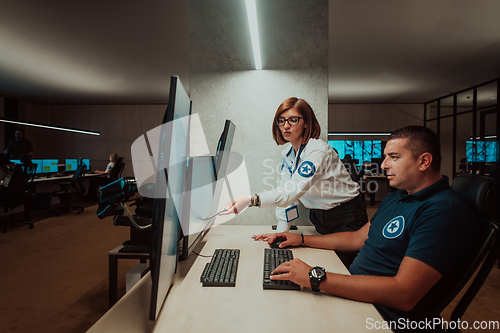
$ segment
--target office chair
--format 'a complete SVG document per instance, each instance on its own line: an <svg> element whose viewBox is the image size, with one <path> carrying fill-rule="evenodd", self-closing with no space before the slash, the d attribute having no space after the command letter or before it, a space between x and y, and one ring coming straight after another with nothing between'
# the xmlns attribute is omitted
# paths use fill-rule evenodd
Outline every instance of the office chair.
<svg viewBox="0 0 500 333"><path fill-rule="evenodd" d="M428 318L439 318L441 313L466 285L476 271L478 271L464 295L454 309L450 320L455 322L461 318L488 276L498 256L499 242L497 238L498 230L496 223L492 221L495 215L495 206L491 204L496 200L493 180L489 177L465 174L459 176L453 180L451 187L465 202L472 209L477 227L476 234L473 240L468 244L468 249L465 255L452 268L429 292L417 306L428 309ZM460 332L459 327L455 330L447 330Z"/></svg>
<svg viewBox="0 0 500 333"><path fill-rule="evenodd" d="M85 164L80 164L75 172L72 177L71 182L63 182L59 183L61 190L53 192L52 194L60 199L62 205L64 206L49 210L49 214L56 211L58 216L61 211L68 211L69 213L70 208L76 210L78 215L79 214L84 211L84 208L80 206L74 206L70 205L70 200L74 198L81 197L85 193L85 189L82 183L82 179L84 175Z"/></svg>
<svg viewBox="0 0 500 333"><path fill-rule="evenodd" d="M31 201L31 195L28 190L28 183L32 175L28 173L26 169L23 169L23 165L17 164L15 168L8 187L4 187L4 198L0 203L0 207L3 207L5 212L10 211L10 219L4 223L4 228L2 232L6 233L9 223L13 226L14 222L16 221L28 224L30 229L34 228L33 223L30 219ZM25 205L25 219L17 219L14 217L13 210L21 205ZM32 171L36 170L36 168Z"/></svg>
<svg viewBox="0 0 500 333"><path fill-rule="evenodd" d="M22 167L26 175L29 175L29 179L28 182L32 182L35 176L35 172L38 165L32 162L32 158L31 155L21 155L20 159Z"/></svg>

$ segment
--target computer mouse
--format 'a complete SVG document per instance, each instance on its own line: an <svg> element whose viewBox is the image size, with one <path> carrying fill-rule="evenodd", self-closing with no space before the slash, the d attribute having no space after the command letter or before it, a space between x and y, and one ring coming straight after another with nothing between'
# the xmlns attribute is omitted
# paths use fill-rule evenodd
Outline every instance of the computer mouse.
<svg viewBox="0 0 500 333"><path fill-rule="evenodd" d="M268 245L272 248L279 248L279 246L282 242L286 241L286 238L279 237L277 238L270 244Z"/></svg>

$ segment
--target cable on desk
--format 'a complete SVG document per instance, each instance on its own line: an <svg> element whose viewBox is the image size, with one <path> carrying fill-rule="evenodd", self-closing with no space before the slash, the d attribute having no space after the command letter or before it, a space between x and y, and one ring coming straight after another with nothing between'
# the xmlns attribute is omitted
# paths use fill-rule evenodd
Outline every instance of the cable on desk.
<svg viewBox="0 0 500 333"><path fill-rule="evenodd" d="M212 258L213 256L214 255L207 256L209 255L203 255L194 251L191 252L201 257Z"/></svg>

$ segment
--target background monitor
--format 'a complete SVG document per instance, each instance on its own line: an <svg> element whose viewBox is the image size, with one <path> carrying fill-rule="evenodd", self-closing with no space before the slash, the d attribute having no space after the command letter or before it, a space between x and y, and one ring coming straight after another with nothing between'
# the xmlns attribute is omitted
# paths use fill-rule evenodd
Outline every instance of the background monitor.
<svg viewBox="0 0 500 333"><path fill-rule="evenodd" d="M10 161L17 164L21 164L21 161L19 160L15 160L11 159Z"/></svg>
<svg viewBox="0 0 500 333"><path fill-rule="evenodd" d="M45 173L57 173L58 171L58 160L56 159L43 159L42 162L42 172Z"/></svg>
<svg viewBox="0 0 500 333"><path fill-rule="evenodd" d="M488 162L490 163L499 161L498 154L498 143L495 141L466 141L466 154L467 162Z"/></svg>
<svg viewBox="0 0 500 333"><path fill-rule="evenodd" d="M77 170L78 162L78 160L76 159L66 159L65 164L65 170L69 172L72 172Z"/></svg>
<svg viewBox="0 0 500 333"><path fill-rule="evenodd" d="M66 159L65 162L65 170L69 172L72 172L77 170L78 166L78 160L80 159ZM81 159L83 164L87 165L86 166L85 170L88 171L90 171L90 160L88 159Z"/></svg>
<svg viewBox="0 0 500 333"><path fill-rule="evenodd" d="M386 142L378 140L329 140L328 143L331 147L335 149L342 160L346 158L345 155L350 155L350 159L358 160L358 165L361 165L365 162L370 162L374 158L382 158L382 152L385 146Z"/></svg>
<svg viewBox="0 0 500 333"><path fill-rule="evenodd" d="M152 284L150 303L150 320L156 319L171 286L175 272L177 261L177 253L179 241L180 218L175 207L181 208L178 201L182 195L186 169L186 161L189 154L189 122L181 121L175 122L171 130L167 131L167 126L163 126L160 134L159 151L158 155L164 158L158 158L156 170L156 184L168 183L166 199L164 193L155 193L155 198L153 202L152 233L150 260L150 265ZM168 106L164 115L163 124L191 115L191 102L178 77L173 76L171 80ZM162 186L155 186L155 192L161 191Z"/></svg>
<svg viewBox="0 0 500 333"><path fill-rule="evenodd" d="M86 171L90 171L91 169L90 159L82 159L82 163L85 164L86 168L85 169Z"/></svg>
<svg viewBox="0 0 500 333"><path fill-rule="evenodd" d="M35 173L38 174L42 174L43 172L43 160L41 159L32 159L32 163L37 165L37 167Z"/></svg>

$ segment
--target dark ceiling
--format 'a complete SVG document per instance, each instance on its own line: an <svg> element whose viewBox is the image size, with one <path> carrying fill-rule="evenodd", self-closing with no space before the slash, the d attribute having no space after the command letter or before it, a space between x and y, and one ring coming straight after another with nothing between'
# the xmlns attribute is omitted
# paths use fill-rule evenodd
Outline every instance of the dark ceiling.
<svg viewBox="0 0 500 333"><path fill-rule="evenodd" d="M165 104L168 99L168 88L171 75L179 75L188 90L189 83L189 51L190 29L189 1L95 1L30 0L20 1L0 0L0 96L41 104ZM420 103L500 77L500 0L425 0L411 1L389 0L329 0L329 103ZM257 0L258 11L264 11L272 2L268 0ZM262 54L265 69L266 54Z"/></svg>

